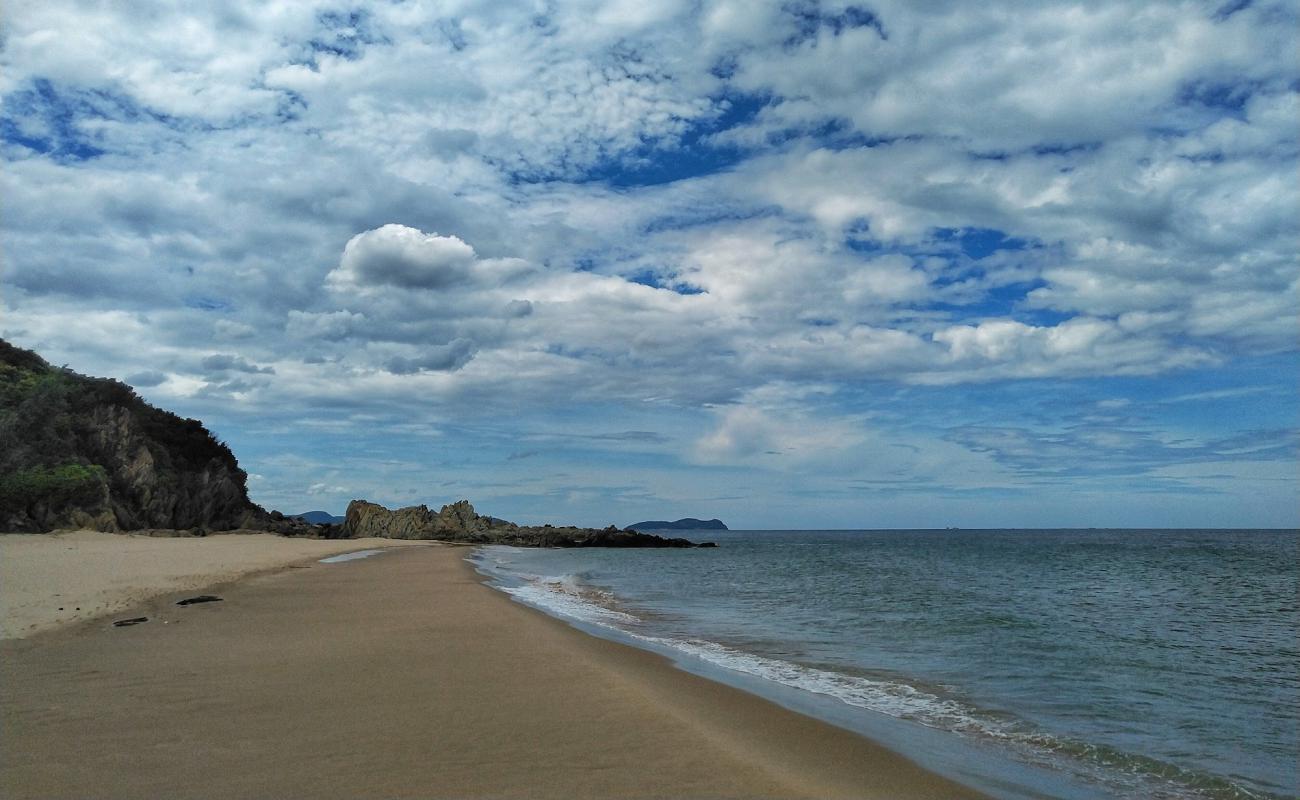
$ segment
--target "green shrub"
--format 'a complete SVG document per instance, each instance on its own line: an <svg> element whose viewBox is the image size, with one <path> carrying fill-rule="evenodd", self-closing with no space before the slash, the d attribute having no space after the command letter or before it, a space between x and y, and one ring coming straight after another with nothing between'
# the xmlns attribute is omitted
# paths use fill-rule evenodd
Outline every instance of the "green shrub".
<svg viewBox="0 0 1300 800"><path fill-rule="evenodd" d="M123 463L135 457L137 444L147 449L152 457L157 489L165 493L180 490L191 477L217 463L230 471L247 503L245 476L229 447L215 438L198 420L186 419L147 404L130 386L115 380L82 376L66 368L53 367L35 354L13 346L0 338L0 508L27 508L38 501L52 506L92 501L107 487L117 499L133 497L138 491ZM126 442L121 440L116 427L125 415Z"/></svg>
<svg viewBox="0 0 1300 800"><path fill-rule="evenodd" d="M43 503L56 506L88 504L93 503L101 497L106 478L105 470L101 466L70 463L51 467L38 466L0 475L0 508L26 508L36 503Z"/></svg>

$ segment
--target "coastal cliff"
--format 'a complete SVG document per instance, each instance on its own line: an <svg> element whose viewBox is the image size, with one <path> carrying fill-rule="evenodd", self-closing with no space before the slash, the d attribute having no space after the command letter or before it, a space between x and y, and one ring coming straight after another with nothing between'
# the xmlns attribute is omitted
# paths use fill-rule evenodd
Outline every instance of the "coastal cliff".
<svg viewBox="0 0 1300 800"><path fill-rule="evenodd" d="M623 530L519 525L477 513L467 500L450 504L435 513L422 506L391 510L362 500L353 501L342 524L321 524L265 510L249 499L244 471L229 448L196 420L183 418L148 404L127 385L114 380L89 377L51 365L38 355L0 340L0 531L25 533L81 528L112 532L146 529L182 535L241 529L323 538L375 537L506 544L528 547L694 547L693 542Z"/></svg>
<svg viewBox="0 0 1300 800"><path fill-rule="evenodd" d="M683 547L714 546L710 543L697 544L682 538L668 538L610 527L603 529L596 529L567 526L522 526L476 513L472 505L465 500L446 505L436 513L423 505L390 510L382 506L362 500L354 500L349 504L341 531L345 538L374 537L404 539L430 539L478 544L501 544L525 547Z"/></svg>
<svg viewBox="0 0 1300 800"><path fill-rule="evenodd" d="M246 475L227 446L215 438L199 421L180 417L147 404L126 384L108 379L93 378L51 366L38 355L0 340L0 530L39 532L73 527L115 531L149 528L219 530L261 526L267 514L248 499Z"/></svg>

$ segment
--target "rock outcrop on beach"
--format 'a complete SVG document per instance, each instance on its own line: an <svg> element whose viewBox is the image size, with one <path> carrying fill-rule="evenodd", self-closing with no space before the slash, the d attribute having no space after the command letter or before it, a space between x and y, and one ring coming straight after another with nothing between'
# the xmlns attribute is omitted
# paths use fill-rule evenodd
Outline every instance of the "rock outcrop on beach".
<svg viewBox="0 0 1300 800"><path fill-rule="evenodd" d="M347 538L364 537L437 540L481 544L502 544L526 547L683 547L714 546L710 543L697 544L682 538L668 538L610 527L598 529L563 526L525 526L478 514L466 499L444 506L436 513L423 505L390 510L380 505L355 499L349 504L341 534Z"/></svg>
<svg viewBox="0 0 1300 800"><path fill-rule="evenodd" d="M626 526L626 530L648 531L661 530L730 530L720 519L703 520L695 518L682 518L672 522L659 520L639 522Z"/></svg>
<svg viewBox="0 0 1300 800"><path fill-rule="evenodd" d="M199 421L180 417L147 404L125 383L89 377L49 365L38 355L0 340L0 530L39 532L73 527L112 531L150 528L216 530L264 526L270 518L248 498L245 475L229 448L213 436Z"/></svg>

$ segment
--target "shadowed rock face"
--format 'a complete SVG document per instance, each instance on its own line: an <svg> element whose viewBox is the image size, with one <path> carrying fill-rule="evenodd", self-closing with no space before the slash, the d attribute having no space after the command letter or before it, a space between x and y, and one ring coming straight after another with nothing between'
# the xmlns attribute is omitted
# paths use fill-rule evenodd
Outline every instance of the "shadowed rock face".
<svg viewBox="0 0 1300 800"><path fill-rule="evenodd" d="M530 547L679 547L713 546L709 543L699 545L682 538L668 538L610 527L603 529L543 526L524 526L477 514L466 499L444 506L436 514L423 505L392 510L363 500L354 500L349 505L341 531L346 538L369 537L412 539L429 539L480 544L501 544Z"/></svg>
<svg viewBox="0 0 1300 800"><path fill-rule="evenodd" d="M184 419L150 405L120 382L83 376L66 369L54 368L34 353L0 341L0 531L45 531L66 528L88 528L109 531L149 528L219 530L259 525L266 513L248 499L245 474L226 445L218 441L198 420Z"/></svg>
<svg viewBox="0 0 1300 800"><path fill-rule="evenodd" d="M392 511L380 505L356 499L348 507L343 526L346 537L375 537L399 539L450 539L465 540L475 535L488 533L494 522L488 518L477 515L467 500L445 506L436 514L423 505L402 508Z"/></svg>

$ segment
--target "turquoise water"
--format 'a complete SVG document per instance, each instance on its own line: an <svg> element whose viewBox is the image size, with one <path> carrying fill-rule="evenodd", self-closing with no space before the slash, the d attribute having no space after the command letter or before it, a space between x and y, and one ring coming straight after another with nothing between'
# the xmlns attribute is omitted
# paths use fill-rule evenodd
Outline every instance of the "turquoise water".
<svg viewBox="0 0 1300 800"><path fill-rule="evenodd" d="M700 532L721 545L715 550L529 550L488 546L473 556L480 569L515 597L587 628L675 656L683 665L872 735L923 762L1000 796L1221 798L1296 797L1300 691L1297 601L1300 535L1294 531L985 531L876 531Z"/></svg>

